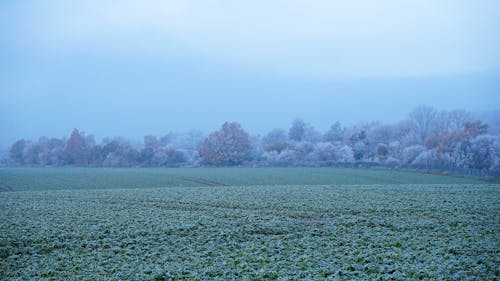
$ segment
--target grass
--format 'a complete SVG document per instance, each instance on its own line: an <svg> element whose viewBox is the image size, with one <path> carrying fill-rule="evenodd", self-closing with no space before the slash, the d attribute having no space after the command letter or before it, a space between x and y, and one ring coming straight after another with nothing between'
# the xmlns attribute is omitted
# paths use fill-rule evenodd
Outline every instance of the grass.
<svg viewBox="0 0 500 281"><path fill-rule="evenodd" d="M0 186L7 190L18 191L86 189L134 188L157 187L208 186L244 186L267 185L309 185L352 184L443 184L484 183L476 179L389 170L337 168L182 168L174 169L156 168L119 169L97 168L19 168L17 169L0 169Z"/></svg>
<svg viewBox="0 0 500 281"><path fill-rule="evenodd" d="M66 280L387 280L497 280L500 276L500 234L500 190L498 185L484 183L469 179L384 170L335 169L327 168L266 168L254 169L225 168L223 169L14 169L0 170L0 183L15 192L0 192L0 280L49 279Z"/></svg>

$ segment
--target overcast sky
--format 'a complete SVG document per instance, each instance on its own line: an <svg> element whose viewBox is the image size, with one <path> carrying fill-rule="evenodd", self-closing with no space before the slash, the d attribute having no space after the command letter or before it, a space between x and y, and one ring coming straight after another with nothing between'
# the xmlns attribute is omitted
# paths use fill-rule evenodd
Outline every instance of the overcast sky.
<svg viewBox="0 0 500 281"><path fill-rule="evenodd" d="M474 111L500 109L500 1L496 0L342 1L331 0L277 1L147 1L17 1L2 0L0 7L0 149L20 138L35 139L42 135L60 137L69 135L74 127L101 137L118 135L138 140L145 134L163 135L169 131L186 131L195 128L208 132L218 128L223 121L239 121L248 132L264 133L275 127L288 128L294 118L300 117L324 131L337 119L345 124L371 120L390 122L402 119L415 105L428 104L440 109L462 108Z"/></svg>

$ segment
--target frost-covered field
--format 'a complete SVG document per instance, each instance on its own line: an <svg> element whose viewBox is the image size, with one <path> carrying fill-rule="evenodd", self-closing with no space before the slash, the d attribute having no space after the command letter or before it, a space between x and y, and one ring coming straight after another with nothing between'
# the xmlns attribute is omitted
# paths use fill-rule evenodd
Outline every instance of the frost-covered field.
<svg viewBox="0 0 500 281"><path fill-rule="evenodd" d="M500 276L500 186L467 179L379 170L334 169L326 168L290 169L137 169L110 170L98 169L17 169L0 170L0 183L5 191L0 194L0 279L117 280L331 280L386 280L497 280Z"/></svg>

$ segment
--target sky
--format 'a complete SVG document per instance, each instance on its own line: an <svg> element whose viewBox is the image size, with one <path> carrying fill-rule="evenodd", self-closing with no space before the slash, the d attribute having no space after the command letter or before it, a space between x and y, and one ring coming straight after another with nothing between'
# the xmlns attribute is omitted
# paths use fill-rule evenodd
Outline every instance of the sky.
<svg viewBox="0 0 500 281"><path fill-rule="evenodd" d="M389 123L404 119L412 108L423 103L441 109L462 109L484 111L500 109L500 2L495 0L346 1L328 0L178 1L143 0L139 1L52 1L25 1L5 0L0 2L0 150L21 138L36 140L40 136L67 137L74 127L99 137L118 136L139 140L146 134L163 135L170 131L183 132L198 128L207 133L216 129L225 121L238 121L248 132L264 134L274 128L288 128L295 118L301 118L324 131L337 120L345 124L376 120Z"/></svg>

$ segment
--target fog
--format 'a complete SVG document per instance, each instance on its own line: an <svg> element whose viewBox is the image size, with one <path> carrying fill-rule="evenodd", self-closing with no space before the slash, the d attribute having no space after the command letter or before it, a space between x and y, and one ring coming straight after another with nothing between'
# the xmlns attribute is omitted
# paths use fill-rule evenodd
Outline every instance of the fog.
<svg viewBox="0 0 500 281"><path fill-rule="evenodd" d="M75 127L99 138L118 136L140 141L145 134L163 135L170 131L183 132L198 128L206 133L219 128L224 121L238 121L249 133L262 135L275 128L288 128L295 118L302 118L324 132L337 120L348 125L366 121L394 122L404 119L415 106L425 104L440 109L464 109L475 112L497 110L500 104L500 5L498 1L376 1L285 1L252 1L247 3L227 1L120 1L1 1L0 7L0 148L4 150L19 138L36 139L40 136L67 137Z"/></svg>

